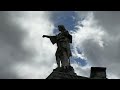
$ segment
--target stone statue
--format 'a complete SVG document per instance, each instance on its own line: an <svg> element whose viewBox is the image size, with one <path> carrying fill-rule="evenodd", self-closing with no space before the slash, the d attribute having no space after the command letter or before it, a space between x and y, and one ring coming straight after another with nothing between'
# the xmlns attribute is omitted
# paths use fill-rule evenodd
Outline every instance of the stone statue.
<svg viewBox="0 0 120 90"><path fill-rule="evenodd" d="M43 35L43 39L45 37L49 38L53 45L54 44L56 43L57 45L57 50L55 54L56 58L56 60L58 68L63 67L65 69L70 67L70 56L72 56L72 54L70 48L70 43L72 43L72 35L70 35L68 31L65 29L64 25L59 25L58 28L60 32L58 35L54 36Z"/></svg>

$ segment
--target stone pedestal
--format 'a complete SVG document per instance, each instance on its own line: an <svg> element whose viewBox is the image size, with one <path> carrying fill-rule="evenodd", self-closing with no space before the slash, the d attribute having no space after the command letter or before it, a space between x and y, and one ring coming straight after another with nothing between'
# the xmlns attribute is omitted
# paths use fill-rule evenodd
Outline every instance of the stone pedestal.
<svg viewBox="0 0 120 90"><path fill-rule="evenodd" d="M71 65L70 67L65 69L61 67L62 68L57 68L53 70L53 72L45 79L107 79L106 76L106 68L104 67L91 67L91 70L90 77L78 76L74 71L74 69Z"/></svg>
<svg viewBox="0 0 120 90"><path fill-rule="evenodd" d="M45 79L89 79L87 77L77 76L77 75L74 71L73 67L71 65L69 68L65 69L61 67L62 68L57 68L53 70L53 72Z"/></svg>

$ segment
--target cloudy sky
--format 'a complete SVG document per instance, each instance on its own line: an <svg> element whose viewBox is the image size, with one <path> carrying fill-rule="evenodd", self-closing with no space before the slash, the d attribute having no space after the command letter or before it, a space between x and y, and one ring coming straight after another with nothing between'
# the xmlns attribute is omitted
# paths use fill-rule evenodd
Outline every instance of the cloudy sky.
<svg viewBox="0 0 120 90"><path fill-rule="evenodd" d="M89 77L90 75L90 68L94 66L101 67L107 67L107 77L111 79L120 79L120 44L120 12L118 11L0 11L0 79L44 79L51 73L54 68L56 68L55 53L57 48L56 45L52 45L52 44L49 39L43 38L42 39L42 35L46 34L47 35L55 35L59 33L57 29L57 25L61 24L65 25L66 29L72 34L73 38L73 42L71 45L72 52L73 56L71 58L71 63L74 68L77 75L79 75Z"/></svg>

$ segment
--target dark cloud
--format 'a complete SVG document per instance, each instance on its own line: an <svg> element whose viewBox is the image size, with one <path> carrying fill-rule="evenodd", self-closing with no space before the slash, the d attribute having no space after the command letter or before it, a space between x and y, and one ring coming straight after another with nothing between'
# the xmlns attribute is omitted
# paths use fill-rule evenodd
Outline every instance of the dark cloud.
<svg viewBox="0 0 120 90"><path fill-rule="evenodd" d="M98 20L98 24L102 26L105 30L106 31L110 34L113 35L118 35L119 33L119 31L120 27L119 29L120 23L120 12L118 11L100 11L98 12L93 12L94 14L95 19Z"/></svg>
<svg viewBox="0 0 120 90"><path fill-rule="evenodd" d="M9 18L10 18L9 15L11 13L5 12L0 12L0 39L1 39L6 43L11 44L9 45L14 45L16 48L20 48L21 46L20 47L22 39L24 38L25 32L24 32L17 27L16 28L15 24L12 23Z"/></svg>
<svg viewBox="0 0 120 90"><path fill-rule="evenodd" d="M101 53L102 55L102 50L100 46L97 44L99 43L97 43L92 40L85 40L87 41L83 42L83 47L84 45L83 51L85 52L83 52L86 56L89 60L90 58L90 61L88 60L89 63L92 63L92 67L93 65L97 66L102 66L100 62L102 60ZM93 63L94 63L95 64L93 64Z"/></svg>
<svg viewBox="0 0 120 90"><path fill-rule="evenodd" d="M23 48L22 45L22 39L23 41L24 37L26 34L25 32L16 26L15 25L10 19L11 19L10 14L10 12L2 11L0 11L0 78L17 78L17 76L12 72L11 67L13 65L17 62L19 62L23 60L25 60L30 53Z"/></svg>

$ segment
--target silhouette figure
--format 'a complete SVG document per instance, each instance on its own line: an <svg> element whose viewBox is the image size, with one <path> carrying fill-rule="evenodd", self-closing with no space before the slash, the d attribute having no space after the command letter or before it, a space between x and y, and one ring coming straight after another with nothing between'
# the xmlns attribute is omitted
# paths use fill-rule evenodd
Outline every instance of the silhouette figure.
<svg viewBox="0 0 120 90"><path fill-rule="evenodd" d="M60 32L58 35L53 36L43 35L43 39L44 37L49 38L53 45L56 43L57 45L57 50L55 54L56 58L57 65L58 67L57 68L63 67L65 69L70 67L70 58L72 55L70 48L70 43L72 43L72 35L70 35L68 31L65 29L64 25L58 25L58 28Z"/></svg>

